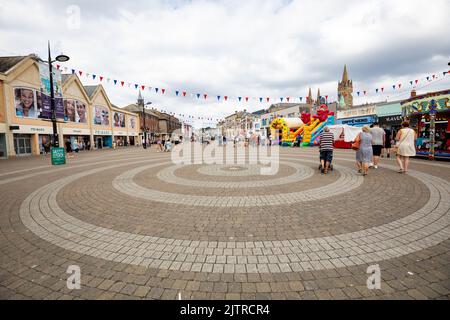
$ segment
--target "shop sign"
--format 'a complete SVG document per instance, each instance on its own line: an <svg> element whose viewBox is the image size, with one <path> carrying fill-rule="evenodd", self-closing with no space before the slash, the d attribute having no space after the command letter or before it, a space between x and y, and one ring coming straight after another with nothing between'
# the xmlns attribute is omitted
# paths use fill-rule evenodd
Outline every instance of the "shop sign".
<svg viewBox="0 0 450 320"><path fill-rule="evenodd" d="M337 113L337 119L350 118L359 117L376 114L376 106L370 106L362 108L339 111Z"/></svg>
<svg viewBox="0 0 450 320"><path fill-rule="evenodd" d="M380 118L380 121L387 123L401 123L402 121L402 116L398 115L399 116L392 116L384 117Z"/></svg>
<svg viewBox="0 0 450 320"><path fill-rule="evenodd" d="M83 129L67 128L63 128L62 132L63 132L64 135L90 135L91 133L90 129Z"/></svg>
<svg viewBox="0 0 450 320"><path fill-rule="evenodd" d="M127 136L127 133L125 132L117 131L119 132L114 131L114 136Z"/></svg>
<svg viewBox="0 0 450 320"><path fill-rule="evenodd" d="M66 164L65 149L63 148L52 148L51 151L51 157L52 165L62 165Z"/></svg>
<svg viewBox="0 0 450 320"><path fill-rule="evenodd" d="M34 133L41 134L53 134L53 128L51 127L38 126L26 125L12 125L16 128L12 129L14 133L23 134L36 134ZM19 129L14 129L17 128Z"/></svg>
<svg viewBox="0 0 450 320"><path fill-rule="evenodd" d="M337 123L346 125L353 126L363 125L376 122L374 117L358 117L360 118L342 119L338 120Z"/></svg>
<svg viewBox="0 0 450 320"><path fill-rule="evenodd" d="M98 129L94 130L94 135L99 135L103 136L112 135L111 131L109 130L96 130Z"/></svg>

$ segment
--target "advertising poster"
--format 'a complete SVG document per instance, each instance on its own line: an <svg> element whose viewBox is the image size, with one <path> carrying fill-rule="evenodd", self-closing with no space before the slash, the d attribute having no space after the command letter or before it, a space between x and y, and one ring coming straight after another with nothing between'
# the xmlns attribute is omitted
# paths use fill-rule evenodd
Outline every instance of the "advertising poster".
<svg viewBox="0 0 450 320"><path fill-rule="evenodd" d="M109 110L107 107L99 106L94 106L93 111L93 124L96 125L102 125L107 126L110 124L109 119Z"/></svg>
<svg viewBox="0 0 450 320"><path fill-rule="evenodd" d="M39 63L40 77L41 86L40 93L40 108L42 108L41 117L43 118L52 119L51 102L51 96L50 83L49 68L47 64L43 63ZM62 94L62 82L61 71L53 69L53 80L54 88L55 104L56 118L60 119L64 119L65 115Z"/></svg>
<svg viewBox="0 0 450 320"><path fill-rule="evenodd" d="M87 123L87 109L86 104L80 101L72 99L64 99L64 117L65 121L73 122L78 123Z"/></svg>
<svg viewBox="0 0 450 320"><path fill-rule="evenodd" d="M125 114L117 112L114 112L114 123L113 121L114 127L122 128L125 128Z"/></svg>
<svg viewBox="0 0 450 320"><path fill-rule="evenodd" d="M130 117L130 118L129 122L130 121L129 125L130 129L135 130L136 128L136 118L134 117Z"/></svg>
<svg viewBox="0 0 450 320"><path fill-rule="evenodd" d="M36 118L37 116L35 90L26 88L15 88L14 91L15 104L15 108L16 116L19 117L32 118Z"/></svg>

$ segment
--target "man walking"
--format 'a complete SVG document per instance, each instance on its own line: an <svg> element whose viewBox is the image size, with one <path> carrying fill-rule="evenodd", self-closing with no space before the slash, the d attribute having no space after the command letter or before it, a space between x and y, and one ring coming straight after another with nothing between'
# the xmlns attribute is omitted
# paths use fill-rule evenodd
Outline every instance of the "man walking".
<svg viewBox="0 0 450 320"><path fill-rule="evenodd" d="M384 148L386 136L385 131L381 128L379 127L379 123L375 122L370 130L372 137L373 160L373 168L378 169L379 160L381 155L382 149Z"/></svg>
<svg viewBox="0 0 450 320"><path fill-rule="evenodd" d="M321 171L323 174L327 174L331 164L333 156L333 151L334 135L330 130L328 126L326 126L320 136L320 153Z"/></svg>

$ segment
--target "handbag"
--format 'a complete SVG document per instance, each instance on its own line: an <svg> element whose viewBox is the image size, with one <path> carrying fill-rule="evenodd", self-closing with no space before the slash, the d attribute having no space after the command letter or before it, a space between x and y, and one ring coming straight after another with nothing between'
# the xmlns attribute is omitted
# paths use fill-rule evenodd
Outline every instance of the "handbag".
<svg viewBox="0 0 450 320"><path fill-rule="evenodd" d="M353 142L351 147L352 147L353 150L358 151L360 148L360 136L358 135L354 142Z"/></svg>
<svg viewBox="0 0 450 320"><path fill-rule="evenodd" d="M409 135L411 131L407 131L409 132L405 135L407 136L402 137L396 144L392 149L392 151L396 154L398 153L399 147L401 143L405 141L405 140Z"/></svg>

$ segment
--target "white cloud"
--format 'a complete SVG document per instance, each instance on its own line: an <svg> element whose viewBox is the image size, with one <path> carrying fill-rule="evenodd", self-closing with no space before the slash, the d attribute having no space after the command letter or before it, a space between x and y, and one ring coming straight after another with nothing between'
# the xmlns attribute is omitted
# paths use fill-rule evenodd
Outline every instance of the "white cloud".
<svg viewBox="0 0 450 320"><path fill-rule="evenodd" d="M450 10L450 2L445 0L423 1L388 0L347 1L283 1L279 0L257 1L94 1L12 1L0 0L0 43L4 44L0 54L16 53L23 54L34 52L46 57L46 40L51 39L55 52L63 51L71 57L69 67L133 83L130 88L115 88L112 84L104 85L114 104L125 105L135 101L137 93L134 89L134 83L168 89L165 95L146 92L146 97L162 109L182 114L218 118L240 109L256 110L267 107L268 103L260 104L258 99L239 104L236 97L297 97L306 95L308 87L312 86L314 96L319 86L323 95L336 96L337 82L341 76L343 64L349 64L349 72L359 90L371 90L382 85L389 87L400 80L405 83L427 72L436 72L446 69L450 50L450 39L447 34L450 24L446 16ZM67 7L74 4L81 8L81 28L75 31L67 28ZM208 100L175 97L174 90L210 95ZM384 95L357 98L355 89L355 99L357 103L395 97L390 92ZM216 95L235 97L234 102L217 102ZM449 79L427 88L431 90L449 86Z"/></svg>

